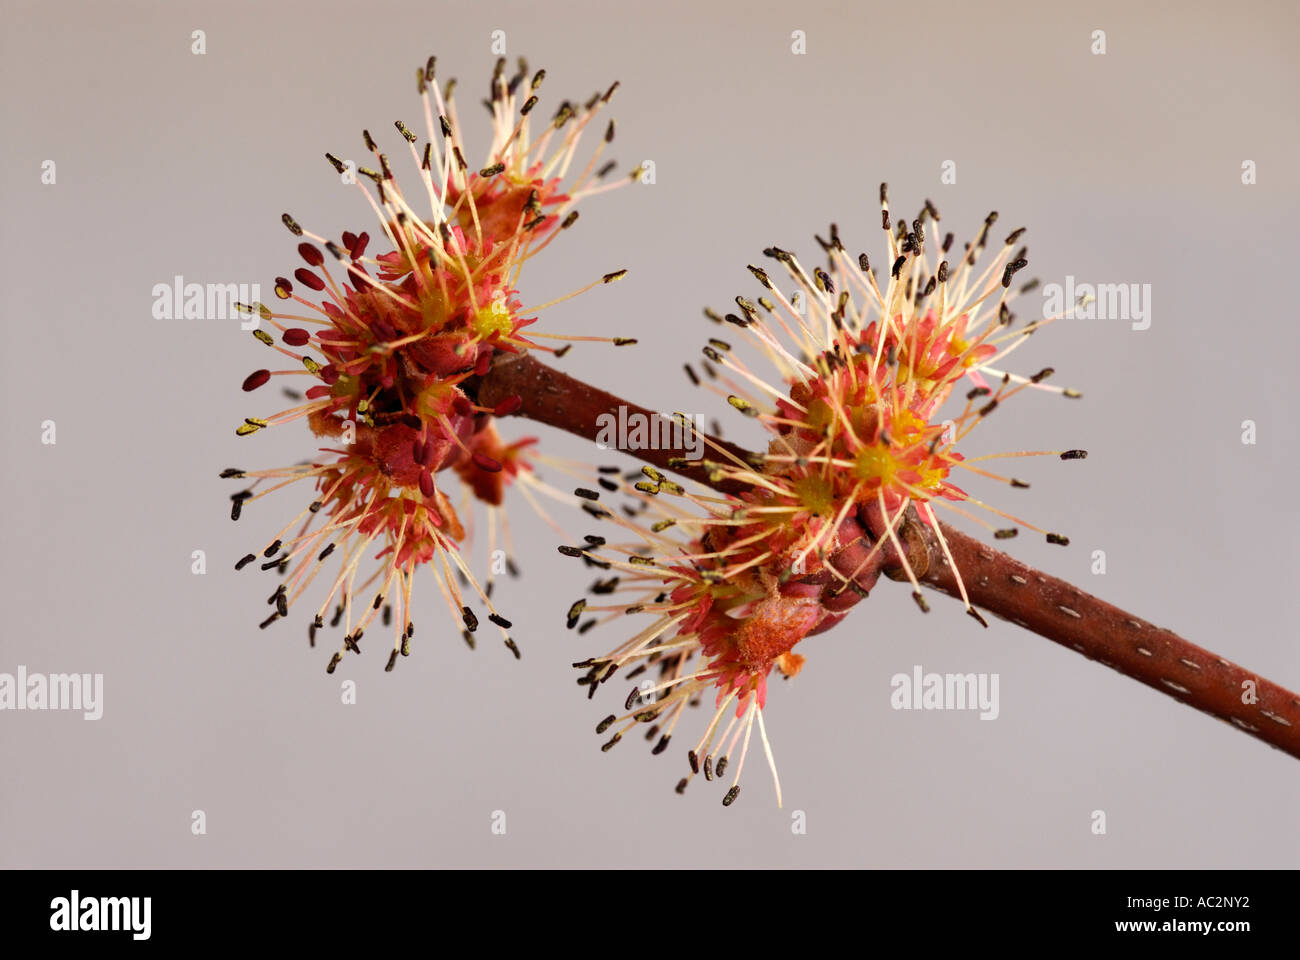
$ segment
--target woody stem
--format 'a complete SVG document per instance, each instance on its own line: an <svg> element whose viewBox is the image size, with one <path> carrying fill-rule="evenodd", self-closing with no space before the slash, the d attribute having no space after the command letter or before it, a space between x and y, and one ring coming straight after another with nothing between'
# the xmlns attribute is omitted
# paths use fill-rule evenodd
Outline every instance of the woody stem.
<svg viewBox="0 0 1300 960"><path fill-rule="evenodd" d="M941 522L940 526L972 604L1077 652L1300 758L1300 696L1166 630L1128 613L1061 580L1038 571ZM600 433L602 415L642 415L651 423L658 414L564 374L526 355L500 355L478 385L478 403L492 408L514 395L523 401L513 413L595 441ZM932 530L922 523L911 523L912 546L921 550L926 571L920 580L925 585L959 599L957 580ZM683 462L686 449L624 449L613 446L654 466L675 472L725 493L738 493L744 485L728 480L710 481L710 469L699 461ZM755 454L720 439L711 439L707 457L722 458L712 444L748 463L762 462ZM885 572L898 575L898 559L888 551Z"/></svg>

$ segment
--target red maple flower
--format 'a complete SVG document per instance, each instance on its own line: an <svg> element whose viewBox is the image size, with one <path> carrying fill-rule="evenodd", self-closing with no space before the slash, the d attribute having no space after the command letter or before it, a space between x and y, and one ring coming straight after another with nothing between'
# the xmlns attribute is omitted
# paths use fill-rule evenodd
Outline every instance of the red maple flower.
<svg viewBox="0 0 1300 960"><path fill-rule="evenodd" d="M748 267L767 292L756 301L737 296L739 314L706 312L715 322L731 324L775 366L780 378L770 384L746 365L729 342L713 337L704 349L705 385L765 428L769 444L759 462L748 462L712 438L698 438L711 447L710 480L724 481L733 494L691 493L646 467L647 480L621 489L639 501L628 517L605 511L606 518L635 536L631 543L614 544L596 536L571 552L619 573L592 591L631 594L625 601L574 604L570 627L586 612L652 615L654 622L611 652L579 663L590 695L620 669L657 670L660 679L632 690L622 715L609 715L597 730L619 725L606 750L637 724L647 723L661 753L688 706L712 689L715 711L701 738L687 754L691 772L678 783L679 792L701 771L709 781L720 775L739 743L739 764L723 804L733 803L754 726L777 778L762 716L771 670L793 677L806 661L794 649L800 642L837 624L876 583L885 553L902 566L921 608L927 610L901 534L906 521L929 525L952 562L934 511L940 505L970 517L972 505L1036 530L1033 526L975 499L951 479L962 472L1024 488L1025 482L989 472L956 449L976 425L1023 389L1044 387L1050 368L1024 378L992 366L1053 317L1013 328L1011 279L1026 263L1023 251L1012 253L1022 231L1014 231L989 267L976 271L994 213L953 269L948 262L951 234L933 258L925 242L925 220L939 216L930 203L912 223L893 226L882 186L882 222L888 231L890 271L883 290L865 254L850 261L834 226L823 246L828 263L809 272L786 250L768 249L798 291L789 298L759 266ZM963 405L944 421L939 412L963 378L972 382ZM1084 451L1066 450L995 455L1079 457ZM1001 538L1016 531L986 523ZM1066 538L1048 532L1049 542L1066 543ZM967 611L983 624L983 617L967 602Z"/></svg>
<svg viewBox="0 0 1300 960"><path fill-rule="evenodd" d="M432 59L417 74L428 134L423 144L402 121L396 124L417 169L415 196L408 202L386 155L367 131L363 139L375 158L374 168L355 168L327 153L338 174L356 183L379 219L379 241L366 232L344 232L337 242L311 232L286 213L283 218L305 265L274 283L281 306L244 305L267 329L254 329L256 338L293 362L289 369L254 371L242 384L250 392L276 377L307 376L312 382L297 406L240 424L239 435L305 418L315 436L332 441L317 460L294 467L264 471L226 470L224 476L256 478L252 488L235 495L235 517L247 503L299 479L313 479L318 493L309 506L265 546L266 568L295 569L270 600L277 609L263 626L288 613L331 555L342 555L341 567L309 631L313 642L331 603L337 603L331 624L346 618L345 642L328 663L330 672L378 615L394 627L388 669L410 648L412 574L427 566L470 642L479 622L460 583L488 610L508 647L519 656L504 619L459 554L467 532L444 487L447 480L494 512L502 505L507 484L536 484L532 442L502 443L493 423L517 398L488 409L474 402L473 384L498 354L540 349L557 354L568 348L543 346L527 332L547 304L525 309L517 289L522 266L577 220L579 201L632 180L602 183L612 164L601 159L614 134L612 121L581 171L569 176L581 138L614 92L614 87L578 106L564 100L552 118L537 125L534 113L544 70L530 76L524 61L510 78L499 60L491 84L492 139L483 167L468 166L452 94L454 81L439 89ZM381 566L357 583L359 567L371 552ZM613 282L625 273L616 270L590 285ZM372 591L354 608L357 591Z"/></svg>

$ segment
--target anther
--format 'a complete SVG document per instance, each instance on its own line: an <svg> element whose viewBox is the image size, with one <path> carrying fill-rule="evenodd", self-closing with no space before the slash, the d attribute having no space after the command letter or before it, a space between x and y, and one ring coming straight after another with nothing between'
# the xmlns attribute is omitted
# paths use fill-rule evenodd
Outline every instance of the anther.
<svg viewBox="0 0 1300 960"><path fill-rule="evenodd" d="M566 620L566 625L568 629L572 629L576 625L582 614L586 610L587 602L585 599L580 599L572 604L567 613Z"/></svg>
<svg viewBox="0 0 1300 960"><path fill-rule="evenodd" d="M312 272L304 268L297 268L294 273L295 278L304 285L315 291L320 291L325 289L325 283L321 279Z"/></svg>
<svg viewBox="0 0 1300 960"><path fill-rule="evenodd" d="M260 369L248 375L243 382L242 387L243 391L250 392L254 390L268 382L271 375L269 370L264 369Z"/></svg>

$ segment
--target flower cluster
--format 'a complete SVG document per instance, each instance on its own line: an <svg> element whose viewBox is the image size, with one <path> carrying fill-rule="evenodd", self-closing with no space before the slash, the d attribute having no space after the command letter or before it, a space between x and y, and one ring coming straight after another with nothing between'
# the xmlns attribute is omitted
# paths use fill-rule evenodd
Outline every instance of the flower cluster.
<svg viewBox="0 0 1300 960"><path fill-rule="evenodd" d="M630 181L602 182L613 166L602 157L614 134L613 121L579 171L572 173L580 141L618 85L579 104L563 101L551 119L538 124L534 112L545 71L530 74L523 60L511 77L499 60L491 80L492 140L482 167L469 167L452 94L454 80L439 88L432 57L416 74L428 137L422 142L401 120L395 124L418 171L416 193L409 201L370 132L362 134L375 166L359 168L326 154L343 181L356 183L378 218L378 243L366 232L344 232L337 242L308 231L287 213L283 219L305 264L274 283L281 306L245 305L258 318L257 339L290 361L289 369L253 371L242 384L249 392L277 377L307 377L312 383L304 392L285 390L300 404L263 418L249 418L235 431L241 436L303 418L328 445L315 460L287 468L255 471L230 468L221 475L256 480L231 498L236 520L246 505L296 481L309 480L316 488L312 502L261 547L262 567L288 574L267 602L276 609L261 626L286 616L333 555L339 562L332 585L308 628L312 643L333 607L331 626L344 622L345 638L327 665L331 672L377 617L394 629L387 669L410 650L412 574L427 565L471 646L478 621L461 587L473 591L517 658L519 650L507 633L511 625L491 604L491 581L481 586L460 555L467 531L449 496L448 476L466 501L486 503L494 548L497 514L507 484L538 485L531 440L504 444L493 422L520 404L514 396L488 410L475 402L473 387L497 354L539 350L558 354L568 348L538 344L542 336L529 330L539 310L567 298L525 308L516 288L523 265L577 220L580 201ZM613 282L625 273L617 270L587 286ZM252 552L237 563L237 570L258 560ZM376 570L362 572L368 558L381 562Z"/></svg>
<svg viewBox="0 0 1300 960"><path fill-rule="evenodd" d="M793 648L804 638L831 628L871 589L886 563L902 569L922 610L927 608L904 532L910 523L930 528L949 563L953 562L934 507L946 507L1008 538L1025 526L1062 545L1068 541L974 498L954 479L974 475L1022 488L1026 482L989 471L983 463L994 458L1046 455L1080 459L1083 450L1038 451L966 457L956 449L979 423L1021 391L1032 388L1079 396L1046 384L1050 367L1027 377L1001 370L1001 360L1055 316L1017 325L1009 304L1034 283L1013 287L1014 277L1028 263L1016 229L986 265L980 263L997 214L990 215L974 240L953 257L951 233L936 245L926 235L940 217L929 201L913 221L892 220L882 185L882 226L889 242L884 280L864 254L850 259L834 225L821 245L827 261L809 272L792 253L773 247L764 251L785 274L780 283L757 265L748 268L766 292L754 300L736 296L737 312L705 312L714 323L732 325L778 372L768 383L724 339L712 338L704 348L703 381L688 364L687 372L765 428L768 448L757 458L710 436L709 483L719 491L692 493L648 467L637 483L607 483L636 501L623 515L606 510L603 516L632 536L620 544L598 537L562 550L616 572L591 588L611 600L578 601L568 612L571 628L588 612L599 614L581 626L640 612L654 620L613 651L577 664L590 695L622 667L633 678L653 669L658 676L632 689L621 715L610 715L597 726L600 733L616 728L607 750L638 724L646 724L656 753L664 751L687 707L711 692L715 708L703 734L688 752L689 774L677 784L680 793L695 775L718 779L740 749L724 805L733 803L755 726L776 777L763 717L771 669L791 678L805 661ZM938 412L964 379L971 387L946 420ZM988 626L969 600L956 570L968 614ZM796 291L787 298L780 289L787 279Z"/></svg>

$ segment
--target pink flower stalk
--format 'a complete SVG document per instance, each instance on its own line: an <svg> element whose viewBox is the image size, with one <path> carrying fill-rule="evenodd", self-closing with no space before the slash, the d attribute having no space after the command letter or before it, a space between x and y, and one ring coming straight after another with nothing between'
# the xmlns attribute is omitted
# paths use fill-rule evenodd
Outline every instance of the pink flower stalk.
<svg viewBox="0 0 1300 960"><path fill-rule="evenodd" d="M519 405L516 396L488 409L475 403L473 386L497 354L541 350L559 355L570 346L542 346L531 329L538 311L569 298L525 308L517 290L522 267L578 219L577 203L637 177L602 183L611 166L602 157L614 134L613 121L581 168L572 173L580 141L618 85L578 106L565 100L548 122L534 123L543 70L530 76L523 60L511 78L499 60L491 82L492 139L482 167L469 167L452 94L455 80L438 89L432 57L416 76L428 135L423 143L401 120L396 123L418 174L410 200L369 131L362 135L376 162L354 181L379 219L380 245L366 232L344 232L338 242L311 232L284 214L305 265L276 280L275 293L284 306L246 305L268 329L254 329L257 339L293 362L289 369L257 369L244 380L243 390L254 391L275 377L307 377L312 382L296 406L240 425L239 436L304 418L316 436L331 442L313 462L260 472L229 468L222 476L256 478L251 488L234 495L234 518L245 504L299 480L311 480L317 492L311 503L261 548L266 568L293 569L268 602L276 608L263 627L288 614L333 555L342 562L308 632L312 642L334 603L331 626L346 620L344 641L328 663L330 673L377 617L394 627L387 669L410 650L412 577L417 567L429 567L449 608L470 641L479 623L460 584L482 603L515 656L520 655L489 595L460 556L466 533L442 478L451 476L465 498L487 504L492 549L506 485L538 486L532 440L503 444L493 422ZM616 270L583 288L613 282L626 272ZM327 153L338 174L349 177L349 165ZM626 338L551 338L629 343ZM381 561L373 573L360 572L367 559ZM258 559L250 552L236 569Z"/></svg>

